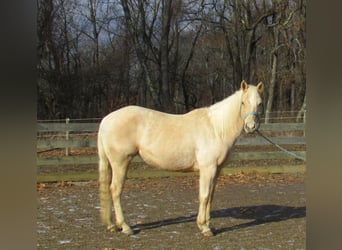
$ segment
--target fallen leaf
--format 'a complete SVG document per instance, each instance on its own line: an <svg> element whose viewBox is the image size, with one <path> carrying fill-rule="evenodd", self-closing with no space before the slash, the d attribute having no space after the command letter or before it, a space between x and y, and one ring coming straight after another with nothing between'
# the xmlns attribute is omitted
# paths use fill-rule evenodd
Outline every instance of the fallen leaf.
<svg viewBox="0 0 342 250"><path fill-rule="evenodd" d="M46 184L42 183L38 183L37 186L37 190L40 191L41 191L46 188Z"/></svg>

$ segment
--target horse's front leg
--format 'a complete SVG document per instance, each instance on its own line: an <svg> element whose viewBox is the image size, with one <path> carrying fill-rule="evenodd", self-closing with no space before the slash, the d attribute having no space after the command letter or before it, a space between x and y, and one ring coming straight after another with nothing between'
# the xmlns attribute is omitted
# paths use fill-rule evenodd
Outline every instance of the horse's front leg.
<svg viewBox="0 0 342 250"><path fill-rule="evenodd" d="M212 236L214 235L211 229L210 228L210 209L213 195L216 177L216 173L217 171L216 166L212 166L214 167L211 167L200 169L200 178L199 185L200 183L199 192L199 210L197 220L197 224L201 232L204 236Z"/></svg>
<svg viewBox="0 0 342 250"><path fill-rule="evenodd" d="M215 190L218 176L219 176L221 169L222 168L218 166L216 169L216 172L210 188L209 191L209 198L206 210L206 216L208 224L208 228L211 216L210 218L211 207Z"/></svg>

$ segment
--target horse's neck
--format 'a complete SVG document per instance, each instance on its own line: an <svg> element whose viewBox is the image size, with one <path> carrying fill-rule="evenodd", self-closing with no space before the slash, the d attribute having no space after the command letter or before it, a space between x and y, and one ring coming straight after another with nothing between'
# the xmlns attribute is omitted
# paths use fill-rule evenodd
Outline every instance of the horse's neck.
<svg viewBox="0 0 342 250"><path fill-rule="evenodd" d="M209 116L212 122L212 124L217 134L224 140L231 141L229 140L235 141L242 131L243 127L243 121L240 114L241 102L241 89L232 95L225 99L209 107Z"/></svg>

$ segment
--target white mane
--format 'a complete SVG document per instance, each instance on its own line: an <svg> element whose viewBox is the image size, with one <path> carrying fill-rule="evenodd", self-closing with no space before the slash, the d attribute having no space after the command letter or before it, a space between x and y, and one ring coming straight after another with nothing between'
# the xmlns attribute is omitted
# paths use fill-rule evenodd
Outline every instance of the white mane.
<svg viewBox="0 0 342 250"><path fill-rule="evenodd" d="M241 90L235 91L235 93L219 102L214 104L208 108L208 115L217 134L220 138L225 139L227 132L236 134L240 134L243 125L243 121L241 120L241 126L238 125L237 119L241 119L240 117L240 110L242 94Z"/></svg>

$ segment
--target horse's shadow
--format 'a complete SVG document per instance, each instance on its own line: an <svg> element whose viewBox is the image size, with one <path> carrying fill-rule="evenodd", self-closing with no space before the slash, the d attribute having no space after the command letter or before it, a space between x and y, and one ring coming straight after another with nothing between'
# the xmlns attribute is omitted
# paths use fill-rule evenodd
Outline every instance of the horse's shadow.
<svg viewBox="0 0 342 250"><path fill-rule="evenodd" d="M257 206L238 207L216 210L211 212L211 218L220 218L231 217L237 219L244 219L249 220L248 222L236 225L223 228L218 228L213 230L215 234L219 234L239 229L258 225L272 222L283 221L295 218L302 218L306 216L306 207L296 207L273 205L261 205ZM193 214L193 215L157 221L149 223L136 225L133 228L134 232L138 233L143 230L146 230L170 225L191 222L196 222L197 214Z"/></svg>

